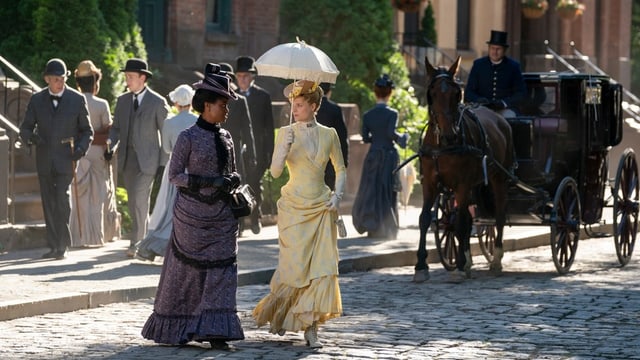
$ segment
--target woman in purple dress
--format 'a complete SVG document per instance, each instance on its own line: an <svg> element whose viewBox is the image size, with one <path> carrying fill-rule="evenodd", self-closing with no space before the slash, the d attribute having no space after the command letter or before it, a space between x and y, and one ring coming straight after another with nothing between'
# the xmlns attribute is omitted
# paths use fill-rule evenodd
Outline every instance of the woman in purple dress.
<svg viewBox="0 0 640 360"><path fill-rule="evenodd" d="M229 349L227 341L245 339L236 307L238 231L238 221L234 217L227 201L229 192L240 184L240 179L236 169L232 139L229 133L219 126L226 120L228 112L228 100L238 98L229 85L229 77L215 64L208 64L205 70L205 78L194 85L193 109L201 114L196 124L179 134L170 161L169 180L179 190L174 204L173 229L167 249L153 310L142 331L143 336L158 343L178 345L191 341L210 342L213 349Z"/></svg>

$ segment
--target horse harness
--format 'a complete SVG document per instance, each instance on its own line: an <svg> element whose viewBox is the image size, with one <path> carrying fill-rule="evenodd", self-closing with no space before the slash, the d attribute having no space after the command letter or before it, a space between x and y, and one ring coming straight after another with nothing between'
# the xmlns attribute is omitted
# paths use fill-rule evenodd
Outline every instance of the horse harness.
<svg viewBox="0 0 640 360"><path fill-rule="evenodd" d="M427 96L430 117L427 126L433 129L436 144L433 146L423 143L417 155L421 157L429 157L434 161L436 176L438 180L438 187L442 187L439 164L439 158L443 155L469 155L481 158L483 163L484 183L488 184L488 174L487 167L496 164L503 168L495 160L492 149L490 145L486 131L476 114L473 110L473 106L459 103L453 112L450 109L444 112L441 111L437 112L433 110L431 105L433 101L429 91L439 79L444 79L440 83L440 91L444 92L448 91L448 87L447 83L453 83L452 75L445 71L442 72L433 77L428 87ZM457 140L454 144L448 145L442 140L440 127L437 120L441 116L450 119L455 119L453 126L453 132ZM480 138L477 142L470 141L471 134L468 134L468 122L475 123L479 130ZM478 143L481 147L477 147Z"/></svg>

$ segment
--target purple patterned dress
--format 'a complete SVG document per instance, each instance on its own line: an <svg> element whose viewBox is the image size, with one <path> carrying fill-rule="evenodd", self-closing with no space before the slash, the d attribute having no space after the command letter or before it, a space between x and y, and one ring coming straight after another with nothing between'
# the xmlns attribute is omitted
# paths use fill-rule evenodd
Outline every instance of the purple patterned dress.
<svg viewBox="0 0 640 360"><path fill-rule="evenodd" d="M228 166L224 173L235 172L236 168L233 153L233 142L228 132L199 118L195 125L183 131L178 137L171 158L169 180L179 189L174 206L173 229L167 248L154 306L154 310L142 330L143 337L164 344L182 344L192 341L202 342L216 340L243 340L244 336L236 306L237 274L238 223L225 201L216 199L216 188L201 188L196 194L188 192L189 174L211 177L222 176L218 163L218 152L215 139L217 131L228 154Z"/></svg>

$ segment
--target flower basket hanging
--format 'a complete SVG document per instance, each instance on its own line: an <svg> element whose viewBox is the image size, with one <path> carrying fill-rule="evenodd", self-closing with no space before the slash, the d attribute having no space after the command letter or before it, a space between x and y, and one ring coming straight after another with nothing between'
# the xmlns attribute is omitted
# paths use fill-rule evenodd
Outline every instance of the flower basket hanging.
<svg viewBox="0 0 640 360"><path fill-rule="evenodd" d="M420 8L421 3L425 0L392 0L392 3L394 7L401 11L410 13L413 12L417 12L421 9Z"/></svg>
<svg viewBox="0 0 640 360"><path fill-rule="evenodd" d="M584 12L585 6L579 3L575 0L560 0L556 6L556 11L559 17L565 20L574 20Z"/></svg>
<svg viewBox="0 0 640 360"><path fill-rule="evenodd" d="M522 12L524 17L530 19L536 19L542 17L546 12L548 8L548 2L545 0L522 0Z"/></svg>

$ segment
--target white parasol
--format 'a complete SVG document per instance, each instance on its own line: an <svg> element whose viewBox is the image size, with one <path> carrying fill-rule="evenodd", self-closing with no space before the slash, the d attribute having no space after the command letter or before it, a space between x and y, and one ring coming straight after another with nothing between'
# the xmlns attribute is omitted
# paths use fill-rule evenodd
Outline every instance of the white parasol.
<svg viewBox="0 0 640 360"><path fill-rule="evenodd" d="M335 83L339 72L336 66L330 58L321 50L308 44L296 37L297 42L277 45L266 52L255 61L255 65L259 75L276 77L285 79L300 80L308 80L318 83L322 82Z"/></svg>

